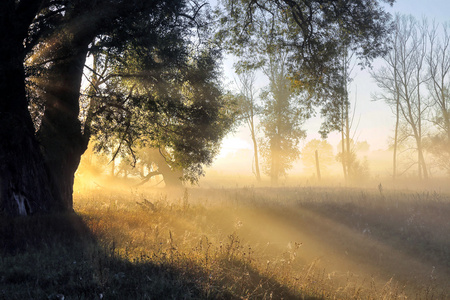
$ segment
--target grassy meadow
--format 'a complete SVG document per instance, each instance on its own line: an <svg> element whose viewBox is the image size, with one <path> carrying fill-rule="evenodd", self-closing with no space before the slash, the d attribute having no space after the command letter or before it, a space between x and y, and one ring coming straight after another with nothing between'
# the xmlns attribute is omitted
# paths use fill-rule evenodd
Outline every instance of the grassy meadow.
<svg viewBox="0 0 450 300"><path fill-rule="evenodd" d="M293 187L193 188L170 191L162 189L108 189L99 187L75 195L74 206L76 213L0 220L0 299L449 299L450 292L450 195L445 193L333 187Z"/></svg>

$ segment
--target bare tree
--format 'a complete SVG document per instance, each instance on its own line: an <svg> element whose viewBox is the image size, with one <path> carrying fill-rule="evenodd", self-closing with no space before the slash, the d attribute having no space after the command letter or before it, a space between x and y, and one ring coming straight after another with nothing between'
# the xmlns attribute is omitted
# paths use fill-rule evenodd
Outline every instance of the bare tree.
<svg viewBox="0 0 450 300"><path fill-rule="evenodd" d="M398 143L400 138L399 133L399 129L402 121L407 124L404 140L413 139L417 156L418 174L419 178L428 178L428 171L426 161L425 163L423 140L425 135L424 128L425 115L429 106L424 95L425 88L428 78L426 71L426 62L428 47L427 38L427 23L425 19L420 25L413 17L397 16L395 22L395 28L392 40L392 49L385 58L386 65L377 72L371 74L381 89L382 89L384 94L378 96L379 99L383 99L393 108L396 118L394 145L393 176L396 177L398 173L397 167Z"/></svg>
<svg viewBox="0 0 450 300"><path fill-rule="evenodd" d="M427 85L432 104L431 117L431 123L435 126L436 132L432 133L431 142L428 149L435 157L438 166L450 173L450 166L449 162L450 152L450 114L449 110L450 102L450 97L449 93L450 87L450 24L438 25L434 22L432 27L428 34L428 40L430 45L429 52L426 58L429 80Z"/></svg>
<svg viewBox="0 0 450 300"><path fill-rule="evenodd" d="M261 178L259 166L259 158L257 138L257 130L255 122L255 118L261 109L256 102L256 91L255 86L256 76L254 71L248 70L239 73L238 76L239 81L238 83L240 95L239 96L239 107L244 121L247 125L250 131L251 138L253 143L254 157L254 173L258 182L260 182Z"/></svg>
<svg viewBox="0 0 450 300"><path fill-rule="evenodd" d="M441 25L442 34L439 34L439 26L434 23L432 28L428 34L430 46L430 50L426 58L426 61L428 69L429 80L427 86L432 99L432 103L435 108L435 114L432 120L439 130L445 134L447 140L450 140L450 117L449 106L450 97L449 93L450 83L450 24Z"/></svg>
<svg viewBox="0 0 450 300"><path fill-rule="evenodd" d="M353 179L357 176L356 171L358 163L356 159L356 155L354 147L353 140L356 131L353 129L355 118L355 109L351 107L349 97L349 86L353 78L351 77L354 65L354 53L350 50L348 45L344 41L341 51L341 62L342 74L341 81L342 79L341 88L342 90L340 94L340 117L339 124L340 122L339 130L341 134L341 151L338 155L338 159L342 164L345 181L347 181L351 178Z"/></svg>

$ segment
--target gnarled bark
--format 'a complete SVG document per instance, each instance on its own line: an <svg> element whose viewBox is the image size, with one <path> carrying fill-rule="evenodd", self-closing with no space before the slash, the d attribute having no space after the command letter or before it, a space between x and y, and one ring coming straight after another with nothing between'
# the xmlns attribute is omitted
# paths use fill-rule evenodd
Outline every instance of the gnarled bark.
<svg viewBox="0 0 450 300"><path fill-rule="evenodd" d="M5 0L0 3L0 147L0 213L11 215L27 215L38 212L61 208L50 192L49 187L51 186L40 149L35 137L34 127L28 109L28 104L25 92L25 75L23 63L25 52L23 42L26 36L28 27L39 6L39 1L21 1L21 2Z"/></svg>
<svg viewBox="0 0 450 300"><path fill-rule="evenodd" d="M82 35L83 39L79 40L70 37L63 41L58 54L49 72L49 84L45 88L45 110L41 125L38 132L38 136L51 179L54 183L52 192L66 210L72 210L73 204L72 196L73 192L74 176L80 162L81 156L87 148L89 136L84 136L81 129L81 124L78 118L79 112L79 95L83 70L88 50L89 37Z"/></svg>

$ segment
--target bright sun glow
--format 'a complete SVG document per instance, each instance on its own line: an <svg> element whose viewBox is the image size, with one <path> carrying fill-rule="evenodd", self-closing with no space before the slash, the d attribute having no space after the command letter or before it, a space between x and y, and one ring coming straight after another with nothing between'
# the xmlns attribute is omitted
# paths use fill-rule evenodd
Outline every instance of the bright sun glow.
<svg viewBox="0 0 450 300"><path fill-rule="evenodd" d="M223 140L221 150L218 156L218 159L227 157L228 156L235 153L239 150L246 149L252 149L250 143L247 141L239 137L229 136L231 137L228 137Z"/></svg>

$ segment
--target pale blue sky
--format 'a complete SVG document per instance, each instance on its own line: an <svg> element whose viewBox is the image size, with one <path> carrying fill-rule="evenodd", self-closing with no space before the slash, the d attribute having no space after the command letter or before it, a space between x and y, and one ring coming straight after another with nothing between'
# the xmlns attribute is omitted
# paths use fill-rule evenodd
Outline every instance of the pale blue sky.
<svg viewBox="0 0 450 300"><path fill-rule="evenodd" d="M450 0L397 0L393 7L388 10L389 12L405 14L410 14L418 18L424 16L430 19L430 20L435 19L439 22L450 22Z"/></svg>
<svg viewBox="0 0 450 300"><path fill-rule="evenodd" d="M378 148L386 148L389 137L392 133L393 127L393 116L389 107L381 102L372 102L372 94L379 92L378 88L369 74L367 70L361 71L355 68L355 81L351 88L353 97L355 100L355 90L358 90L357 94L356 115L359 116L359 124L356 135L361 140L366 140L372 145L371 149L375 150ZM393 14L412 15L418 19L427 18L430 22L434 20L439 23L450 22L450 0L430 0L426 1L420 0L397 0L393 7L388 7L387 10ZM382 64L381 59L374 62L374 71ZM331 141L335 143L339 141L338 137L335 135L330 137Z"/></svg>

